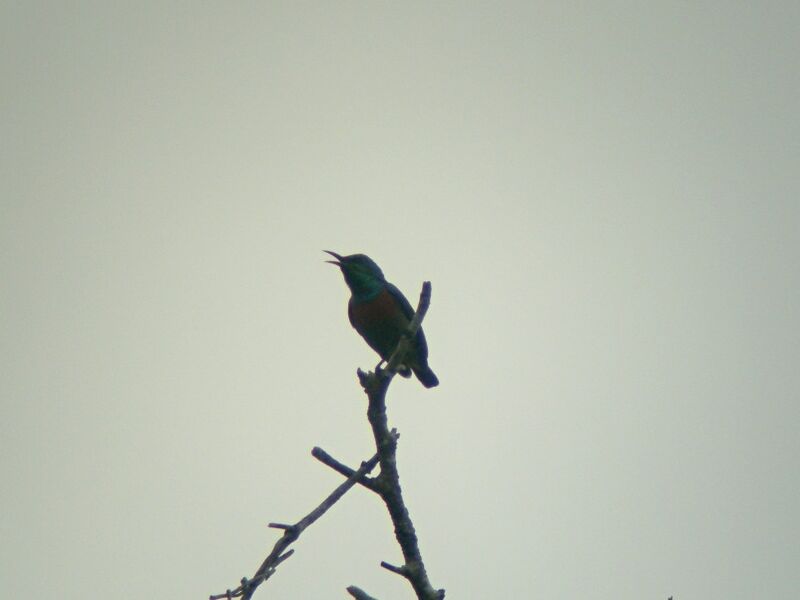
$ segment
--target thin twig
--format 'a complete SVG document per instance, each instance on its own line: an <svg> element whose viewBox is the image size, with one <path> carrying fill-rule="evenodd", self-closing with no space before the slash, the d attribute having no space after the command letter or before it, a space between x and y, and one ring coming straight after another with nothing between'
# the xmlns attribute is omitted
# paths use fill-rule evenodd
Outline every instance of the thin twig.
<svg viewBox="0 0 800 600"><path fill-rule="evenodd" d="M389 563L385 561L381 561L380 566L394 573L402 576L407 578L408 573L406 567L398 567Z"/></svg>
<svg viewBox="0 0 800 600"><path fill-rule="evenodd" d="M353 476L356 471L340 462L333 457L320 447L315 447L312 451L312 456L327 466L348 478ZM378 493L378 486L374 478L365 475L359 479L358 483L372 491Z"/></svg>
<svg viewBox="0 0 800 600"><path fill-rule="evenodd" d="M357 600L378 600L371 596L359 588L355 586L350 586L346 589L350 595Z"/></svg>
<svg viewBox="0 0 800 600"><path fill-rule="evenodd" d="M358 482L378 464L379 459L377 454L367 461L345 481L341 484L317 507L295 524L289 525L278 523L271 523L269 527L284 529L284 535L278 539L273 548L256 572L252 579L243 578L240 586L233 590L228 590L224 593L209 596L209 600L219 600L241 597L245 600L249 600L257 587L272 575L278 565L289 557L295 550L287 550L288 546L298 539L304 530L316 521L328 510L351 488Z"/></svg>

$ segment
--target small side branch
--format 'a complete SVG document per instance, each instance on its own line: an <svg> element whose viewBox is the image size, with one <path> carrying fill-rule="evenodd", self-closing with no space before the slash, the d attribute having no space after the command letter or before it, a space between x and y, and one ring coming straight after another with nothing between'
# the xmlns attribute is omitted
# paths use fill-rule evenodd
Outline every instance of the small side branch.
<svg viewBox="0 0 800 600"><path fill-rule="evenodd" d="M371 596L359 588L355 586L349 586L346 590L351 596L357 600L378 600Z"/></svg>
<svg viewBox="0 0 800 600"><path fill-rule="evenodd" d="M363 463L357 471L353 471L351 476L341 484L317 507L295 524L290 525L278 523L270 523L270 527L284 530L284 534L275 544L272 551L266 558L251 579L243 578L237 588L223 593L209 596L209 600L220 600L240 597L244 600L249 600L258 586L269 578L275 571L276 567L290 556L295 550L287 548L300 537L303 531L317 520L335 504L344 494L371 471L380 462L377 454L369 460Z"/></svg>
<svg viewBox="0 0 800 600"><path fill-rule="evenodd" d="M338 461L326 452L321 447L315 447L312 451L312 456L332 469L348 478L352 477L356 471L344 464ZM374 478L365 475L358 480L359 484L372 491L378 493L378 486Z"/></svg>
<svg viewBox="0 0 800 600"><path fill-rule="evenodd" d="M385 561L380 562L380 566L396 574L406 577L408 576L408 571L406 567L398 567L389 563Z"/></svg>

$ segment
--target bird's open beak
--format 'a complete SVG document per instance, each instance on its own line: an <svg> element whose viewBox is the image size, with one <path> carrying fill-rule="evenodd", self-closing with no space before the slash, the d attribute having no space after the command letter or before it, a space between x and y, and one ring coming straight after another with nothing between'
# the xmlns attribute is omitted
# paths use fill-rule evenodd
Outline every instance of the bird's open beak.
<svg viewBox="0 0 800 600"><path fill-rule="evenodd" d="M323 261L337 266L341 266L341 264L342 256L334 252L326 250L323 250L338 260L336 261Z"/></svg>

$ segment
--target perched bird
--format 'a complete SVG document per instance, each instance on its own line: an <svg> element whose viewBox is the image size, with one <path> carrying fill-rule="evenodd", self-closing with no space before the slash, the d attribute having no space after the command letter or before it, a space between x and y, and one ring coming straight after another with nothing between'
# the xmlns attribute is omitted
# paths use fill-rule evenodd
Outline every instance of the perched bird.
<svg viewBox="0 0 800 600"><path fill-rule="evenodd" d="M388 360L414 315L414 309L397 287L387 281L378 265L366 255L360 254L345 256L326 250L337 261L325 261L339 267L351 292L348 308L348 314L351 325L382 358L382 362ZM424 333L420 327L403 362L396 372L405 377L410 377L411 370L423 385L428 388L438 385L439 380L427 364L428 351Z"/></svg>

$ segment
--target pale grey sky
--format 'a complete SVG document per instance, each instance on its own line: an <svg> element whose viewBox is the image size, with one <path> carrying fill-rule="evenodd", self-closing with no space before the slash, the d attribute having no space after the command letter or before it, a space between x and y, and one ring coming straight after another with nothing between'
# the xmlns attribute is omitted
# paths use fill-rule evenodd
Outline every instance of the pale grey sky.
<svg viewBox="0 0 800 600"><path fill-rule="evenodd" d="M368 253L415 304L421 281L433 281L433 301L425 326L440 387L427 391L413 379L392 384L389 417L402 434L398 464L432 581L452 598L648 599L795 599L800 585L799 301L800 7L796 2L401 3L81 3L3 3L0 13L0 277L0 436L0 580L6 598L43 593L57 598L206 598L251 574L277 538L268 521L294 522L341 481L308 455L315 444L352 465L373 453L355 368L373 366L377 358L346 322L346 287L321 250ZM304 536L258 598L346 598L344 587L355 583L384 600L411 598L409 586L377 564L401 561L384 508L368 492L355 489Z"/></svg>

